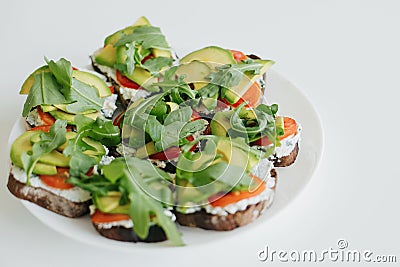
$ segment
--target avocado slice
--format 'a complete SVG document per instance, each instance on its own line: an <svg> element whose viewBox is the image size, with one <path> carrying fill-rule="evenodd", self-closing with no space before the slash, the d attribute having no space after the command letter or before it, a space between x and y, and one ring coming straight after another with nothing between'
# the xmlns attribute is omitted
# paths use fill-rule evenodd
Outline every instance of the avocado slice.
<svg viewBox="0 0 400 267"><path fill-rule="evenodd" d="M94 87L98 90L99 94L100 97L103 98L111 95L111 91L109 87L107 85L101 78L94 74L88 72L76 70L72 70L72 77L84 83Z"/></svg>
<svg viewBox="0 0 400 267"><path fill-rule="evenodd" d="M67 157L58 151L56 150L53 151L40 157L39 162L42 163L46 164L51 165L62 167L68 167L69 165L70 158L68 157Z"/></svg>
<svg viewBox="0 0 400 267"><path fill-rule="evenodd" d="M139 148L136 151L135 156L142 159L145 158L146 158L150 155L157 153L156 148L155 150L155 145L153 141L152 141Z"/></svg>
<svg viewBox="0 0 400 267"><path fill-rule="evenodd" d="M82 153L89 155L90 156L101 156L106 154L105 148L104 147L101 143L96 141L92 139L87 137L83 137L82 140L84 142L93 148L95 150L87 150Z"/></svg>
<svg viewBox="0 0 400 267"><path fill-rule="evenodd" d="M121 196L121 193L116 191L110 191L106 196L98 197L100 196L95 196L93 197L93 201L95 205L100 211L108 213L113 213L128 214L129 212L129 204L123 205L119 204Z"/></svg>
<svg viewBox="0 0 400 267"><path fill-rule="evenodd" d="M23 169L23 164L21 158L22 153L32 151L31 139L34 135L38 135L38 132L32 131L27 131L17 138L14 142L11 147L10 154L10 158L13 164ZM36 174L53 175L57 174L57 170L55 165L44 164L42 163L37 163L32 172Z"/></svg>
<svg viewBox="0 0 400 267"><path fill-rule="evenodd" d="M218 141L217 148L216 147L217 153L218 153L222 155L224 160L230 164L236 166L243 168L244 170L248 170L252 165L253 163L254 162L250 160L250 156L251 157L249 153L237 147L231 142L227 139L222 139Z"/></svg>
<svg viewBox="0 0 400 267"><path fill-rule="evenodd" d="M28 77L24 82L19 93L20 94L29 94L31 88L34 82L34 76L39 73L44 72L50 72L50 70L47 65L40 67L33 72Z"/></svg>
<svg viewBox="0 0 400 267"><path fill-rule="evenodd" d="M56 107L52 105L41 105L41 108L43 112L48 112L52 111L57 110L57 107Z"/></svg>
<svg viewBox="0 0 400 267"><path fill-rule="evenodd" d="M195 60L203 62L207 62L223 64L235 64L236 62L234 58L232 53L228 50L220 47L214 46L209 46L196 51L190 53L184 57L180 60L180 63L187 63ZM212 68L214 68L213 65Z"/></svg>
<svg viewBox="0 0 400 267"><path fill-rule="evenodd" d="M101 65L104 65L113 68L116 62L116 48L112 45L114 44L108 44L103 47L97 50L94 54L94 58L95 62Z"/></svg>
<svg viewBox="0 0 400 267"><path fill-rule="evenodd" d="M155 48L150 49L152 50L152 55L153 53L154 57L165 57L170 58L172 56L170 51L168 50L159 49Z"/></svg>
<svg viewBox="0 0 400 267"><path fill-rule="evenodd" d="M231 125L230 120L234 112L235 111L231 110L229 111L223 112L221 111L216 113L212 120L210 124L211 132L213 135L226 137L229 129L232 128Z"/></svg>
<svg viewBox="0 0 400 267"><path fill-rule="evenodd" d="M211 68L206 64L202 62L195 60L193 61L188 62L190 63L185 63L178 66L176 73L178 75L184 75L185 77L183 80L187 83L199 84L200 83L205 84L209 83L209 79L205 78L211 73ZM200 88L195 88L198 89Z"/></svg>
<svg viewBox="0 0 400 267"><path fill-rule="evenodd" d="M49 112L54 118L62 120L66 120L69 125L75 125L75 124L74 120L76 115L62 111L63 110L55 110ZM98 112L93 112L95 113L83 114L83 115L94 120L99 116L100 116L100 113Z"/></svg>
<svg viewBox="0 0 400 267"><path fill-rule="evenodd" d="M136 66L132 74L123 74L127 77L139 85L145 87L149 86L154 83L157 82L157 78L151 76L150 72L137 66Z"/></svg>

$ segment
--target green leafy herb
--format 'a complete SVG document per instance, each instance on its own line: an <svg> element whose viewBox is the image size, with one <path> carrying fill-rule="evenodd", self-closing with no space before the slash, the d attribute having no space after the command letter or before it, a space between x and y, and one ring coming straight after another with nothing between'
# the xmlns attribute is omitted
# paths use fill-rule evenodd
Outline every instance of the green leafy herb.
<svg viewBox="0 0 400 267"><path fill-rule="evenodd" d="M22 115L25 116L24 117L28 115L31 109L39 105L46 104L50 105L53 104L60 104L68 102L60 91L60 86L54 76L50 73L44 72L40 72L34 76L34 82L31 88L26 101L25 101Z"/></svg>
<svg viewBox="0 0 400 267"><path fill-rule="evenodd" d="M102 109L105 100L101 98L97 89L94 87L73 78L71 87L62 89L63 94L68 102L72 102L65 107L69 113L77 114L82 113L89 110L96 110L98 111Z"/></svg>
<svg viewBox="0 0 400 267"><path fill-rule="evenodd" d="M37 162L39 161L40 157L51 152L66 142L66 125L67 125L66 121L58 120L50 128L49 133L42 133L40 136L41 140L33 145L32 152L31 154L25 153L22 154L21 157L24 169L27 175L27 183L29 186L29 180L33 170Z"/></svg>
<svg viewBox="0 0 400 267"><path fill-rule="evenodd" d="M155 142L155 148L157 152L163 151L170 147L186 143L184 140L187 136L191 135L204 128L205 124L204 120L189 121L192 115L192 109L188 106L184 106L172 111L167 115L167 108L157 109L157 116L151 115L157 105L158 101L164 102L161 100L169 92L165 92L161 94L153 96L141 102L127 112L125 122L126 127L133 127L134 129L130 137L133 142L129 141L129 144L135 147L142 146L146 143L142 133L146 133L151 140ZM161 110L165 112L164 114L160 114ZM141 142L137 142L139 138Z"/></svg>
<svg viewBox="0 0 400 267"><path fill-rule="evenodd" d="M104 155L105 151L103 151L102 144L113 145L120 143L119 128L112 125L112 121L99 118L95 120L89 119L82 115L76 115L75 120L77 127L77 136L73 139L68 141L68 145L63 152L67 156L71 156L70 165L69 163L71 176L79 177L83 175L93 166L100 161L101 157ZM100 146L102 150L99 150L94 146ZM90 150L95 152L87 154Z"/></svg>
<svg viewBox="0 0 400 267"><path fill-rule="evenodd" d="M47 62L48 66L55 77L57 81L62 87L66 88L70 88L72 85L72 67L71 63L67 60L63 58L62 58L56 62L52 60L49 61L45 56L45 61Z"/></svg>
<svg viewBox="0 0 400 267"><path fill-rule="evenodd" d="M145 61L141 66L143 68L148 70L153 75L154 75L160 72L160 70L164 68L165 67L169 66L172 64L173 60L172 58L164 57L155 57L157 58L152 58Z"/></svg>
<svg viewBox="0 0 400 267"><path fill-rule="evenodd" d="M166 42L165 37L161 32L160 28L151 26L140 26L135 28L133 32L120 38L114 45L116 47L124 45L130 43L134 42L140 44L144 49L155 48L165 49L169 49L168 43Z"/></svg>
<svg viewBox="0 0 400 267"><path fill-rule="evenodd" d="M72 77L72 67L70 62L66 59L62 58L56 62L45 58L46 61L51 72L42 71L34 76L34 82L31 88L24 106L22 115L27 116L32 108L41 105L67 104L66 108L69 113L78 114L94 110L99 111L103 107L104 99L100 98L98 90L94 87L80 81Z"/></svg>

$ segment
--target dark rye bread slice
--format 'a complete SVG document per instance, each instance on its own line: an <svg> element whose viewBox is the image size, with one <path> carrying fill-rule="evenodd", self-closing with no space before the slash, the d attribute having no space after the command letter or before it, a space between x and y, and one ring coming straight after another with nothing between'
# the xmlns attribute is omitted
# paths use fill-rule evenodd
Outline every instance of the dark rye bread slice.
<svg viewBox="0 0 400 267"><path fill-rule="evenodd" d="M248 206L246 210L237 212L233 214L229 214L225 216L215 215L208 213L203 209L194 213L188 214L184 214L177 212L175 212L176 217L179 224L185 226L202 228L207 230L228 231L232 230L238 227L246 225L252 222L258 218L272 203L269 203L265 200L258 203ZM271 172L271 176L277 179L277 174L274 168ZM275 190L275 184L273 188Z"/></svg>
<svg viewBox="0 0 400 267"><path fill-rule="evenodd" d="M160 227L156 226L151 226L149 229L149 233L147 239L142 239L138 237L132 228L126 228L122 226L114 226L107 229L101 228L99 224L92 223L98 233L103 236L107 238L119 241L130 242L144 242L148 243L159 242L167 240L165 233Z"/></svg>
<svg viewBox="0 0 400 267"><path fill-rule="evenodd" d="M279 158L275 157L274 159L273 157L274 167L286 167L292 165L296 160L299 150L299 146L298 142L297 142L295 147L289 155Z"/></svg>
<svg viewBox="0 0 400 267"><path fill-rule="evenodd" d="M64 216L72 218L80 217L88 213L89 213L89 207L92 201L90 200L83 202L74 202L62 197L55 194L42 188L38 188L26 185L15 179L11 172L10 173L7 185L8 188L11 193L18 198L29 201L49 210Z"/></svg>

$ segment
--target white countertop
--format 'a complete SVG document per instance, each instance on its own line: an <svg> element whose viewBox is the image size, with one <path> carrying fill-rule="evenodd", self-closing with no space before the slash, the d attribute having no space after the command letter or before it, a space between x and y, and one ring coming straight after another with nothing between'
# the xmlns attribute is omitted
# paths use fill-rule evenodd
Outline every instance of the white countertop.
<svg viewBox="0 0 400 267"><path fill-rule="evenodd" d="M399 159L400 143L396 140L400 129L398 121L400 89L399 74L400 68L399 3L395 1L258 1L198 1L194 3L174 1L129 1L116 5L116 1L93 1L92 5L83 1L68 0L57 4L52 1L9 1L1 5L0 18L1 49L2 53L0 77L1 139L0 171L0 266L146 266L215 266L221 264L235 266L254 266L271 264L258 261L257 253L266 246L275 250L322 250L337 247L336 243L341 238L347 241L350 249L369 250L382 255L395 255L400 263L400 231L399 200L400 174ZM8 163L7 139L13 123L20 115L24 98L18 95L19 88L26 76L43 62L44 55L50 58L66 57L78 66L88 65L88 55L100 45L107 34L131 23L141 15L146 15L153 24L161 27L169 42L183 54L206 45L214 44L254 53L277 61L273 68L298 86L308 97L320 114L325 134L325 149L319 168L305 189L291 204L260 227L246 235L231 235L216 242L180 248L160 248L137 253L133 246L131 253L105 249L87 245L64 236L47 227L34 217L7 191Z"/></svg>

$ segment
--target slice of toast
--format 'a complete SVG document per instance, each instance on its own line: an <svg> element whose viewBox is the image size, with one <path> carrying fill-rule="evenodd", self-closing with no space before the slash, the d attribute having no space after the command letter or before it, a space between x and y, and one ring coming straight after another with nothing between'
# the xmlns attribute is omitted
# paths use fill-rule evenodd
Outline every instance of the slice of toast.
<svg viewBox="0 0 400 267"><path fill-rule="evenodd" d="M102 228L100 224L92 223L98 233L103 236L107 238L119 241L130 242L146 242L148 243L165 241L167 238L163 229L158 226L154 225L149 228L149 233L147 239L142 239L138 237L132 228L126 228L122 226L113 226L110 228Z"/></svg>
<svg viewBox="0 0 400 267"><path fill-rule="evenodd" d="M294 148L289 155L282 157L275 157L273 158L273 162L275 167L286 167L292 165L296 160L299 150L299 146L298 142L297 142Z"/></svg>
<svg viewBox="0 0 400 267"><path fill-rule="evenodd" d="M202 228L208 230L225 231L229 231L234 229L248 224L256 220L272 203L273 198L269 198L271 199L264 200L255 204L248 205L246 209L242 211L238 211L232 214L224 215L216 215L209 213L207 213L205 209L192 213L186 214L175 212L176 217L179 224L185 226ZM273 168L271 171L271 177L277 179L277 173ZM275 192L276 183L270 188Z"/></svg>
<svg viewBox="0 0 400 267"><path fill-rule="evenodd" d="M88 213L89 213L89 207L91 203L91 199L83 202L74 202L70 200L63 197L57 195L43 188L29 186L19 181L15 178L11 172L10 173L7 185L8 188L11 193L18 198L29 201L49 210L64 216L72 218L80 217Z"/></svg>

